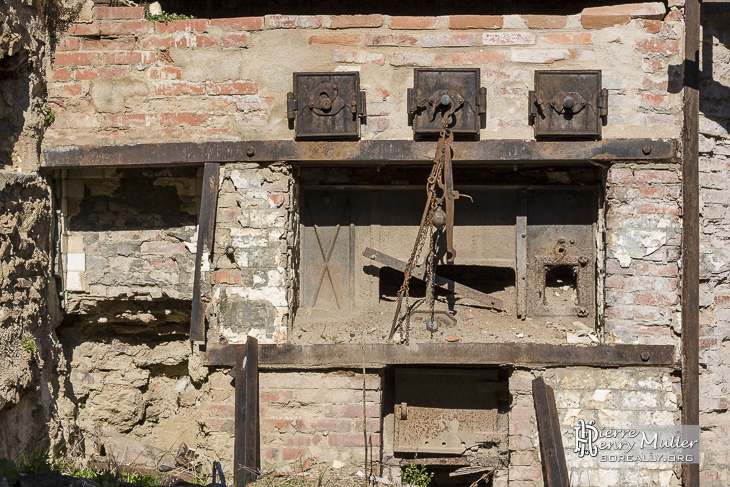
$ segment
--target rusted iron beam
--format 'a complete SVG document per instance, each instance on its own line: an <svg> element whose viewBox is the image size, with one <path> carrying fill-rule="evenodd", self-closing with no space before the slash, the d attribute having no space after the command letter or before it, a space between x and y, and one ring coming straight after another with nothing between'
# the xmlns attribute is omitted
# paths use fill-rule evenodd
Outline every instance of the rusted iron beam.
<svg viewBox="0 0 730 487"><path fill-rule="evenodd" d="M235 352L235 427L234 450L234 485L241 487L255 481L260 468L259 400L258 361L258 343L256 339L249 336L245 345L238 346Z"/></svg>
<svg viewBox="0 0 730 487"><path fill-rule="evenodd" d="M600 345L588 347L584 346L518 343L413 343L409 346L389 343L365 344L366 368L382 368L388 365L495 365L512 364L516 365L617 367L626 366L651 366L674 367L674 345ZM326 368L362 368L362 344L343 344L285 345L261 344L259 352L259 366L266 369L299 368L303 369ZM208 345L203 358L204 364L212 366L229 366L234 364L237 345Z"/></svg>
<svg viewBox="0 0 730 487"><path fill-rule="evenodd" d="M261 141L229 141L194 143L157 143L128 145L48 147L44 149L42 166L48 168L130 166L202 164L209 162L255 162L264 163L280 161L303 164L324 164L331 165L355 163L362 164L409 164L430 163L433 159L434 141L374 140L354 142L308 142L284 140L265 140ZM606 163L622 160L653 162L674 162L678 160L678 145L675 139L605 139L596 141L568 141L494 140L453 142L454 163L458 165L470 163L481 163L529 162L541 164L596 162Z"/></svg>
<svg viewBox="0 0 730 487"><path fill-rule="evenodd" d="M206 163L204 167L203 183L200 212L198 222L197 251L196 250L192 306L190 328L190 341L205 341L205 308L201 294L202 260L206 251L212 254L215 229L219 180L220 165L215 163Z"/></svg>
<svg viewBox="0 0 730 487"><path fill-rule="evenodd" d="M539 436L543 473L546 487L569 487L569 480L560 427L560 423L556 407L554 393L551 387L547 385L541 376L532 381L532 390Z"/></svg>
<svg viewBox="0 0 730 487"><path fill-rule="evenodd" d="M699 210L699 95L700 73L700 0L686 0L685 5L685 31L683 137L682 191L683 211L682 259L682 293L681 297L682 311L682 423L688 425L699 425ZM682 476L684 487L700 487L700 473L699 464L684 464Z"/></svg>

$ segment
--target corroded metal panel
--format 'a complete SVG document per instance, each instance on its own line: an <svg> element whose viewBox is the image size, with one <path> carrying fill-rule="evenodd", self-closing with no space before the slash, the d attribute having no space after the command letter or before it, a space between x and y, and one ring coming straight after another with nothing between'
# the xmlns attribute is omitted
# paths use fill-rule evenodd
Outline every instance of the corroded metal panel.
<svg viewBox="0 0 730 487"><path fill-rule="evenodd" d="M529 108L530 123L534 125L536 138L563 138L567 137L590 138L600 138L603 119L607 116L607 106L608 100L607 91L601 88L601 70L584 70L578 71L552 70L550 71L535 71L535 90L530 92Z"/></svg>

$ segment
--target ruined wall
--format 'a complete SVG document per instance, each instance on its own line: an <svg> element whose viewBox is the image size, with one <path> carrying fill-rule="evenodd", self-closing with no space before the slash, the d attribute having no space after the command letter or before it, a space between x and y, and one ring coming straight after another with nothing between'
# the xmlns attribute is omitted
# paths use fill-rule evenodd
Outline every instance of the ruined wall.
<svg viewBox="0 0 730 487"><path fill-rule="evenodd" d="M199 19L158 23L145 21L143 8L95 8L93 22L72 23L59 41L48 76L51 104L58 115L44 142L48 146L206 140L291 139L286 116L286 92L292 89L292 72L358 70L361 74L361 88L367 91L369 108L362 138L410 139L413 133L407 124L406 88L412 86L413 66L480 67L488 95L486 128L481 131L481 138L532 138L532 128L527 125L527 91L533 88L533 69L602 69L604 87L609 89L609 114L605 137L677 137L681 128L678 78L683 26L681 11L656 2L623 7L590 8L571 16L518 15L418 17L395 17L380 15L332 16L299 16L273 15L227 19Z"/></svg>
<svg viewBox="0 0 730 487"><path fill-rule="evenodd" d="M730 416L728 412L728 397L730 393L730 348L728 340L730 336L730 290L727 282L730 270L730 253L728 249L730 218L727 207L730 200L730 181L727 176L730 159L730 84L727 76L730 53L726 19L707 18L703 20L703 63L700 90L700 318L700 419L704 460L701 473L702 486L715 487L727 485L730 480Z"/></svg>
<svg viewBox="0 0 730 487"><path fill-rule="evenodd" d="M51 191L48 181L38 176L2 171L0 175L0 300L0 432L0 457L14 457L34 446L40 445L49 434L48 429L57 426L53 417L53 394L59 389L55 374L58 357L58 343L54 331L58 318L55 280L52 274L52 220ZM49 433L55 437L55 430Z"/></svg>

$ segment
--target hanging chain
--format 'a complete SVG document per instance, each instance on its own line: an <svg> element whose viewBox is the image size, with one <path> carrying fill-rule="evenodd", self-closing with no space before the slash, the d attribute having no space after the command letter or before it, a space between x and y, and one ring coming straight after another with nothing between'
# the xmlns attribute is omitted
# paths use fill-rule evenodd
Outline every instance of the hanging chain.
<svg viewBox="0 0 730 487"><path fill-rule="evenodd" d="M409 301L410 295L409 284L414 268L416 268L426 241L429 241L429 250L425 263L427 276L427 285L431 315L431 319L434 320L435 282L435 276L433 268L436 238L437 233L433 231L434 223L434 214L443 204L445 197L444 171L445 159L450 156L453 133L447 127L450 117L444 117L442 130L440 134L433 166L427 182L427 202L414 246L404 274L404 281L398 292L398 302L389 338L391 340L398 324L401 342L409 344L411 310ZM403 317L400 317L400 312L403 301L405 301L405 311ZM442 191L438 196L438 189Z"/></svg>

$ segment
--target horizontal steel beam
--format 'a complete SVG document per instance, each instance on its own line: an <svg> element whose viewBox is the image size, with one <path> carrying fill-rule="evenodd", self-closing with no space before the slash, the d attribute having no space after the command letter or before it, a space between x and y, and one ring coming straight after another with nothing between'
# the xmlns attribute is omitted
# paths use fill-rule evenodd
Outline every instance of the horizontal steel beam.
<svg viewBox="0 0 730 487"><path fill-rule="evenodd" d="M387 140L371 140L355 142L307 142L268 140L269 141L159 143L126 145L46 147L43 152L43 168L132 166L198 164L209 162L286 162L304 164L418 164L432 162L435 145L433 141ZM590 161L605 163L624 160L652 162L672 162L678 160L678 145L675 139L606 139L597 141L572 141L494 140L459 142L453 144L455 163L509 163L520 162L543 163L579 163Z"/></svg>
<svg viewBox="0 0 730 487"><path fill-rule="evenodd" d="M365 344L365 366L369 368L382 368L389 365L506 365L547 366L593 366L610 367L633 366L658 366L675 367L673 345L602 345L587 347L583 346L518 343L434 343L404 345L388 343ZM273 369L362 368L362 344L344 344L286 345L263 344L259 346L259 368ZM217 366L229 366L234 364L237 345L217 346L209 345L203 355L204 365Z"/></svg>

